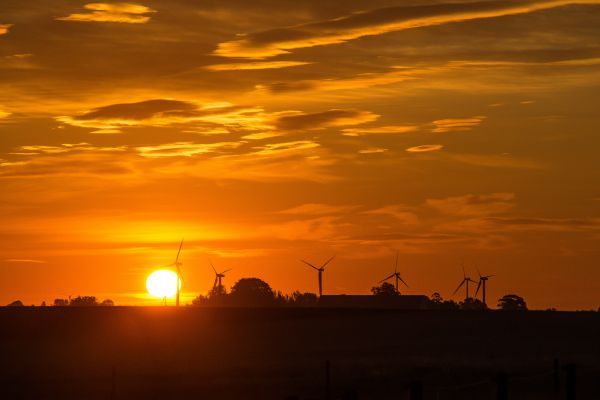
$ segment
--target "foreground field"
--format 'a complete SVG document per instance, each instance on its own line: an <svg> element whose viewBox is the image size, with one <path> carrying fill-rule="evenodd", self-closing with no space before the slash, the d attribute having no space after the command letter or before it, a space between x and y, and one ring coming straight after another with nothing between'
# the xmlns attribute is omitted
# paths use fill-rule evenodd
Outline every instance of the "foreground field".
<svg viewBox="0 0 600 400"><path fill-rule="evenodd" d="M578 399L598 398L600 393L600 313L520 312L459 312L368 310L289 309L132 308L128 307L66 308L0 308L1 398L38 399L322 399L329 398L390 399L409 398L409 388L417 381L423 382L425 399L496 399L496 378L499 371L508 373L509 399L540 399L565 398L564 372L560 368L561 390L555 394L553 360L576 365ZM327 386L327 361L331 367Z"/></svg>

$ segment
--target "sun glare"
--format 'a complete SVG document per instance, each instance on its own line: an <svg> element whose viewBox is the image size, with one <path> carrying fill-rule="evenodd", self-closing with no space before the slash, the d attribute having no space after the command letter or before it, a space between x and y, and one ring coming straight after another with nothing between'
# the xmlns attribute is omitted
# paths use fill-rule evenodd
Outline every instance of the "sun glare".
<svg viewBox="0 0 600 400"><path fill-rule="evenodd" d="M146 282L146 286L149 294L158 298L173 297L177 292L177 286L178 278L176 273L170 270L157 270L148 276ZM179 282L179 286L181 287L181 282Z"/></svg>

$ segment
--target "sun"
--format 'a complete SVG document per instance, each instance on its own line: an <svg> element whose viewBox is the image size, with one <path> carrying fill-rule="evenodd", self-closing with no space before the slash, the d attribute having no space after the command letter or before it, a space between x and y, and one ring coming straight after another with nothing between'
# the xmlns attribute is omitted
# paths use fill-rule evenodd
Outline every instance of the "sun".
<svg viewBox="0 0 600 400"><path fill-rule="evenodd" d="M170 270L156 270L148 276L146 283L146 287L150 295L159 298L169 298L175 296L177 292L177 285L179 280L179 287L181 287L181 282L175 272Z"/></svg>

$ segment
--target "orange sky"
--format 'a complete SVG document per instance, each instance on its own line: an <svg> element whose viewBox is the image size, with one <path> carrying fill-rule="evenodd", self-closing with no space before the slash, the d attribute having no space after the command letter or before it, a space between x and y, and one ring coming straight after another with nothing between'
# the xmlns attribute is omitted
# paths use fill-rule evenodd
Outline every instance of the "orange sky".
<svg viewBox="0 0 600 400"><path fill-rule="evenodd" d="M224 281L228 287L240 277L259 276L283 292L316 290L316 273L298 261L299 257L317 263L337 254L324 276L324 293L364 293L392 271L397 249L403 276L411 287L405 293L450 296L462 277L461 262L473 278L480 272L497 275L489 281L489 300L516 291L534 308L597 309L600 304L600 167L599 162L600 0L544 0L447 3L430 0L319 1L259 0L210 1L158 0L139 3L38 0L34 5L18 0L0 2L0 294L0 305L19 298L28 304L81 294L113 299L119 304L157 304L145 295L145 277L155 269L173 262L179 241L184 236L183 263L185 301L209 290L214 278L208 259L221 269L234 268Z"/></svg>

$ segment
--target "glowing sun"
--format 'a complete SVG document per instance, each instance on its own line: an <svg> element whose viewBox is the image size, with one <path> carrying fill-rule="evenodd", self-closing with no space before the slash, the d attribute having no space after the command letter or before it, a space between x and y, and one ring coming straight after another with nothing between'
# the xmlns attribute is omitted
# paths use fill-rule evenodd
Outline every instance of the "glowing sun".
<svg viewBox="0 0 600 400"><path fill-rule="evenodd" d="M170 270L157 270L148 276L146 283L146 287L150 295L158 298L173 297L177 292L177 285L181 286L181 281L178 282L178 277L176 273Z"/></svg>

